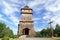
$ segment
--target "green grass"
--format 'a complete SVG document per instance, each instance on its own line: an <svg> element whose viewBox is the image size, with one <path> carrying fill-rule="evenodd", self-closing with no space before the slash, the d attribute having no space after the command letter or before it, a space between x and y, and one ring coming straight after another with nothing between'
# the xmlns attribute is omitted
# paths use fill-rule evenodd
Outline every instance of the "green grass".
<svg viewBox="0 0 60 40"><path fill-rule="evenodd" d="M11 38L9 39L12 40L18 40L18 38L13 38L15 39Z"/></svg>
<svg viewBox="0 0 60 40"><path fill-rule="evenodd" d="M15 39L11 38L9 39L12 40L18 40L18 38L13 38ZM1 40L1 39L0 38L0 40Z"/></svg>
<svg viewBox="0 0 60 40"><path fill-rule="evenodd" d="M56 40L60 40L60 37L55 37L52 39ZM13 38L15 39L11 38L9 39L12 40L20 40L17 38ZM1 40L1 39L0 38L0 40Z"/></svg>
<svg viewBox="0 0 60 40"><path fill-rule="evenodd" d="M60 37L55 37L52 39L56 40L60 40ZM13 39L9 39L12 40L20 40L17 38Z"/></svg>
<svg viewBox="0 0 60 40"><path fill-rule="evenodd" d="M1 37L0 39L1 40Z"/></svg>
<svg viewBox="0 0 60 40"><path fill-rule="evenodd" d="M60 37L55 37L52 39L56 40L60 40Z"/></svg>

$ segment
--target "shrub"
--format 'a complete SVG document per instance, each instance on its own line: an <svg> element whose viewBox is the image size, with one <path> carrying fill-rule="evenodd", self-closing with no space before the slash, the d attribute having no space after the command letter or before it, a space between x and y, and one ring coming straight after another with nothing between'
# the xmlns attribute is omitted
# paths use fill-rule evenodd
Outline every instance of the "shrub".
<svg viewBox="0 0 60 40"><path fill-rule="evenodd" d="M9 37L6 37L6 36L1 39L3 40L9 40Z"/></svg>
<svg viewBox="0 0 60 40"><path fill-rule="evenodd" d="M19 38L17 37L19 36L15 35L11 38Z"/></svg>

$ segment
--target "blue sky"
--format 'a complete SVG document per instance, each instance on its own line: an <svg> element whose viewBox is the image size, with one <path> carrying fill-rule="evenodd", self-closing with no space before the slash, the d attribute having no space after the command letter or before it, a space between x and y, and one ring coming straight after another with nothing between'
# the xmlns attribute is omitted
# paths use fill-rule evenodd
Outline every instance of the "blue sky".
<svg viewBox="0 0 60 40"><path fill-rule="evenodd" d="M58 23L60 26L60 0L0 0L0 21L5 22L7 26L8 27L13 30L14 34L17 34L18 26L19 21L21 16L21 15L20 11L21 13L20 9L24 7L26 4L31 8L33 9L33 13L34 27L35 31L39 31L43 29L43 28L47 28L50 27L48 23L49 23L49 19L51 19L53 21L52 25L54 29L56 27L54 26Z"/></svg>

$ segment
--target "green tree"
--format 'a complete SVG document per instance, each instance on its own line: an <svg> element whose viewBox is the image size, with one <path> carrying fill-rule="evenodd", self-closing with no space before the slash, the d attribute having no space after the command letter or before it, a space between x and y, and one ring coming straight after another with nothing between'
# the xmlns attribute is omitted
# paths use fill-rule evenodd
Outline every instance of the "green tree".
<svg viewBox="0 0 60 40"><path fill-rule="evenodd" d="M51 37L51 29L49 28L45 29L40 30L42 31L36 32L37 37Z"/></svg>
<svg viewBox="0 0 60 40"><path fill-rule="evenodd" d="M37 33L36 31L36 37L42 37L41 33L40 32L39 30Z"/></svg>
<svg viewBox="0 0 60 40"><path fill-rule="evenodd" d="M60 37L60 25L56 24L55 32L56 36Z"/></svg>
<svg viewBox="0 0 60 40"><path fill-rule="evenodd" d="M6 27L5 23L0 22L0 37L1 37L5 36L3 34L3 30L7 28Z"/></svg>
<svg viewBox="0 0 60 40"><path fill-rule="evenodd" d="M12 30L10 29L9 28L9 27L3 30L3 35L6 36L11 37L11 39L14 35Z"/></svg>
<svg viewBox="0 0 60 40"><path fill-rule="evenodd" d="M6 24L1 22L0 22L0 38L4 37L5 36L9 37L13 37L14 35L12 30L8 27L6 27Z"/></svg>
<svg viewBox="0 0 60 40"><path fill-rule="evenodd" d="M50 37L50 30L51 32L50 28L47 28L46 31L46 37Z"/></svg>
<svg viewBox="0 0 60 40"><path fill-rule="evenodd" d="M42 31L40 32L43 38L44 37L46 36L46 29L42 29L44 30L40 30Z"/></svg>

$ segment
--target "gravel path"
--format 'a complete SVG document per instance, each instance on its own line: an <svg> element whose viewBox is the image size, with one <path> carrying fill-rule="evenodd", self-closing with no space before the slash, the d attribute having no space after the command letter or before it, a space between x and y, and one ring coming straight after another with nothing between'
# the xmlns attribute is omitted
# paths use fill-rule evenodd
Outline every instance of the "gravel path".
<svg viewBox="0 0 60 40"><path fill-rule="evenodd" d="M54 40L51 38L21 38L18 40Z"/></svg>

